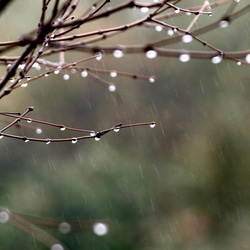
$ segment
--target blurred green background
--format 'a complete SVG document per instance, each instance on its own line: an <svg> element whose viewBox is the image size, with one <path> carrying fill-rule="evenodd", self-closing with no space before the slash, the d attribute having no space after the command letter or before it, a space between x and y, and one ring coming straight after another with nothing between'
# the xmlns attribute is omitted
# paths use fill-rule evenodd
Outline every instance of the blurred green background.
<svg viewBox="0 0 250 250"><path fill-rule="evenodd" d="M104 219L110 222L110 232L104 237L97 237L92 231L74 232L64 235L52 230L48 231L71 249L200 249L248 249L250 245L250 152L249 65L237 66L235 62L226 60L216 66L208 60L191 59L188 63L182 63L176 58L157 58L153 60L147 59L144 55L136 54L117 59L106 54L101 61L90 61L81 65L102 69L114 69L135 74L156 75L156 83L150 83L146 80L135 80L123 77L111 78L107 75L102 77L115 83L118 91L112 93L90 78L83 78L78 74L72 74L69 70L32 82L28 88L19 88L1 100L0 105L2 111L23 112L28 106L35 105L35 110L28 116L35 118L74 127L99 131L120 122L124 124L140 122L153 121L157 123L156 128L142 127L122 130L118 133L109 133L98 142L91 140L80 141L76 144L62 143L48 145L3 138L0 142L0 206L19 213L54 218L62 221ZM30 1L13 1L0 17L1 41L14 40L37 26L41 5ZM222 50L229 51L249 49L250 30L250 18L247 14L233 21L227 28L219 28L200 37ZM0 249L48 249L38 242L34 243L33 237L8 224L0 224ZM99 44L135 44L154 41L167 36L167 31L158 32L153 29L139 27ZM100 22L94 22L78 31L79 33L126 23L144 16L137 10L127 10ZM194 28L216 21L225 13L227 5L214 9L212 17L202 16ZM43 127L42 138L56 138L74 136L74 133L63 132L55 128ZM194 16L169 19L169 23L185 28ZM69 63L90 55L82 52L65 52L66 60ZM195 42L186 45L180 42L168 48L205 49ZM23 128L9 130L16 134L37 136L34 131ZM79 14L93 2L85 1L80 3ZM184 7L199 5L204 1L189 0ZM18 55L23 49L19 49L8 53L8 55ZM63 80L63 73L70 73L70 81ZM245 7L247 1L240 1L238 9ZM59 57L53 56L51 61L57 61ZM32 69L31 76L39 73ZM1 75L6 70L2 66ZM7 124L2 121L2 128ZM117 1L111 5L125 1Z"/></svg>

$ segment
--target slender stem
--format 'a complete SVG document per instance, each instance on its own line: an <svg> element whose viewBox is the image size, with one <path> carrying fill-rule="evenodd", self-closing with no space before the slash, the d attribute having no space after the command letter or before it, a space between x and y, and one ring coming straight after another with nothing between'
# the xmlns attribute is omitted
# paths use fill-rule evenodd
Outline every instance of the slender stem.
<svg viewBox="0 0 250 250"><path fill-rule="evenodd" d="M17 118L12 122L2 129L0 130L0 134L2 134L2 132L3 132L17 123L22 119L25 115L33 110L33 107L29 107L24 113L19 116L17 116ZM10 116L12 115L9 114L4 114Z"/></svg>

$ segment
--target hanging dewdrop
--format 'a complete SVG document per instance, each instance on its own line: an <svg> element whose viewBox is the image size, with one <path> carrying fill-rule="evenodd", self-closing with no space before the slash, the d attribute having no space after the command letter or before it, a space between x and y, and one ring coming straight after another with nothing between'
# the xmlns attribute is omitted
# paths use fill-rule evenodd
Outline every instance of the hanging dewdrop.
<svg viewBox="0 0 250 250"><path fill-rule="evenodd" d="M86 70L84 70L81 72L81 76L84 78L86 78L88 75L88 71Z"/></svg>
<svg viewBox="0 0 250 250"><path fill-rule="evenodd" d="M219 64L222 60L223 59L221 55L216 56L212 57L211 62L214 64Z"/></svg>
<svg viewBox="0 0 250 250"><path fill-rule="evenodd" d="M157 51L156 51L152 49L147 51L146 52L146 57L149 59L153 59L157 57Z"/></svg>
<svg viewBox="0 0 250 250"><path fill-rule="evenodd" d="M112 92L116 91L116 86L112 84L111 86L110 84L108 88L110 92Z"/></svg>
<svg viewBox="0 0 250 250"><path fill-rule="evenodd" d="M114 50L113 52L113 56L116 58L122 58L123 56L124 55L122 50L116 49L118 50Z"/></svg>
<svg viewBox="0 0 250 250"><path fill-rule="evenodd" d="M77 142L77 138L75 137L73 137L71 142L73 143L71 144L76 144Z"/></svg>
<svg viewBox="0 0 250 250"><path fill-rule="evenodd" d="M96 56L96 60L99 61L102 59L102 53L101 52L97 52L95 56Z"/></svg>
<svg viewBox="0 0 250 250"><path fill-rule="evenodd" d="M64 74L63 77L64 80L69 80L70 78L70 76L68 74Z"/></svg>

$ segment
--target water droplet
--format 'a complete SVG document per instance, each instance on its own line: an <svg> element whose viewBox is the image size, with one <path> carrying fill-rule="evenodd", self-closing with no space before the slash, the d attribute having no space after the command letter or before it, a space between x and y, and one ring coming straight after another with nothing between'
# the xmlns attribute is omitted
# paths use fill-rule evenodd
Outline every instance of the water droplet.
<svg viewBox="0 0 250 250"><path fill-rule="evenodd" d="M179 60L182 62L188 62L190 59L190 55L188 54L182 54L179 56Z"/></svg>
<svg viewBox="0 0 250 250"><path fill-rule="evenodd" d="M25 143L29 142L29 139L27 138L25 139L24 140Z"/></svg>
<svg viewBox="0 0 250 250"><path fill-rule="evenodd" d="M210 13L208 15L209 17L213 17L211 16L214 14Z"/></svg>
<svg viewBox="0 0 250 250"><path fill-rule="evenodd" d="M176 10L175 8L175 13L178 13L176 14L180 13L180 9L178 7Z"/></svg>
<svg viewBox="0 0 250 250"><path fill-rule="evenodd" d="M156 24L155 29L157 32L161 32L163 30L162 26L158 25L157 26Z"/></svg>
<svg viewBox="0 0 250 250"><path fill-rule="evenodd" d="M26 80L29 81L31 80L31 77L27 77Z"/></svg>
<svg viewBox="0 0 250 250"><path fill-rule="evenodd" d="M111 71L110 74L111 77L116 77L117 76L117 72L115 71Z"/></svg>
<svg viewBox="0 0 250 250"><path fill-rule="evenodd" d="M96 134L93 130L91 133L90 131L90 136L95 136Z"/></svg>
<svg viewBox="0 0 250 250"><path fill-rule="evenodd" d="M36 134L42 134L42 129L41 128L37 128L36 130Z"/></svg>
<svg viewBox="0 0 250 250"><path fill-rule="evenodd" d="M154 122L150 124L150 128L154 128L156 125L156 123Z"/></svg>
<svg viewBox="0 0 250 250"><path fill-rule="evenodd" d="M122 58L123 56L124 55L122 50L114 50L113 52L113 56L116 58Z"/></svg>
<svg viewBox="0 0 250 250"><path fill-rule="evenodd" d="M66 127L65 126L61 126L60 129L61 131L65 131L66 129Z"/></svg>
<svg viewBox="0 0 250 250"><path fill-rule="evenodd" d="M70 224L66 222L63 222L59 224L58 229L60 233L66 234L70 232L71 230L71 225Z"/></svg>
<svg viewBox="0 0 250 250"><path fill-rule="evenodd" d="M28 83L22 83L21 86L22 88L26 88L28 85Z"/></svg>
<svg viewBox="0 0 250 250"><path fill-rule="evenodd" d="M241 1L239 0L233 0L238 3Z"/></svg>
<svg viewBox="0 0 250 250"><path fill-rule="evenodd" d="M9 81L12 83L16 80L13 78Z"/></svg>
<svg viewBox="0 0 250 250"><path fill-rule="evenodd" d="M149 80L150 83L154 83L155 81L155 77L150 77Z"/></svg>
<svg viewBox="0 0 250 250"><path fill-rule="evenodd" d="M119 132L121 130L119 129L121 128L117 127L112 130L115 132Z"/></svg>
<svg viewBox="0 0 250 250"><path fill-rule="evenodd" d="M167 32L169 36L173 36L174 35L174 31L171 29L170 28Z"/></svg>
<svg viewBox="0 0 250 250"><path fill-rule="evenodd" d="M96 235L101 236L103 236L107 234L108 232L108 226L106 224L99 222L97 224L96 222L93 226L93 231Z"/></svg>
<svg viewBox="0 0 250 250"><path fill-rule="evenodd" d="M239 66L242 64L239 60L237 63L238 67Z"/></svg>
<svg viewBox="0 0 250 250"><path fill-rule="evenodd" d="M54 71L54 75L55 73L56 75L60 73L60 69L59 71L58 69Z"/></svg>
<svg viewBox="0 0 250 250"><path fill-rule="evenodd" d="M21 64L17 67L22 70L23 68L24 70L25 65L26 64Z"/></svg>
<svg viewBox="0 0 250 250"><path fill-rule="evenodd" d="M63 77L64 80L69 80L70 78L70 76L68 74L64 74Z"/></svg>
<svg viewBox="0 0 250 250"><path fill-rule="evenodd" d="M245 58L246 62L250 64L250 54L247 54Z"/></svg>
<svg viewBox="0 0 250 250"><path fill-rule="evenodd" d="M229 23L228 21L224 20L223 20L219 22L219 26L220 28L224 28L228 27Z"/></svg>
<svg viewBox="0 0 250 250"><path fill-rule="evenodd" d="M99 61L102 59L102 54L103 53L100 52L96 53L95 57L96 55L96 60Z"/></svg>
<svg viewBox="0 0 250 250"><path fill-rule="evenodd" d="M222 56L214 56L211 60L212 63L215 64L219 64L222 60Z"/></svg>
<svg viewBox="0 0 250 250"><path fill-rule="evenodd" d="M37 70L40 70L41 68L41 66L36 62L31 66Z"/></svg>
<svg viewBox="0 0 250 250"><path fill-rule="evenodd" d="M6 211L1 211L0 214L0 222L3 223L7 223L9 219L9 213Z"/></svg>
<svg viewBox="0 0 250 250"><path fill-rule="evenodd" d="M143 7L139 10L143 13L147 13L149 10L149 8L147 7Z"/></svg>
<svg viewBox="0 0 250 250"><path fill-rule="evenodd" d="M109 85L108 89L109 89L110 92L114 92L116 90L116 86L114 85Z"/></svg>
<svg viewBox="0 0 250 250"><path fill-rule="evenodd" d="M46 139L46 143L47 145L51 143L51 139L47 138L49 139Z"/></svg>
<svg viewBox="0 0 250 250"><path fill-rule="evenodd" d="M26 120L28 124L29 123L32 123L32 118L31 120L30 118Z"/></svg>
<svg viewBox="0 0 250 250"><path fill-rule="evenodd" d="M49 75L47 72L44 76L44 77L48 77Z"/></svg>
<svg viewBox="0 0 250 250"><path fill-rule="evenodd" d="M153 59L157 57L157 52L154 50L148 50L146 53L146 57L150 59Z"/></svg>
<svg viewBox="0 0 250 250"><path fill-rule="evenodd" d="M100 137L95 137L95 141L100 141Z"/></svg>
<svg viewBox="0 0 250 250"><path fill-rule="evenodd" d="M76 69L72 68L71 71L72 74L76 73Z"/></svg>
<svg viewBox="0 0 250 250"><path fill-rule="evenodd" d="M83 70L81 73L81 76L84 78L88 76L88 71L87 70Z"/></svg>
<svg viewBox="0 0 250 250"><path fill-rule="evenodd" d="M50 249L51 250L64 250L64 248L61 244L57 243L56 243L52 245Z"/></svg>
<svg viewBox="0 0 250 250"><path fill-rule="evenodd" d="M189 16L193 13L190 12L186 12L186 15Z"/></svg>
<svg viewBox="0 0 250 250"><path fill-rule="evenodd" d="M0 139L1 139L5 136L2 135L0 135Z"/></svg>
<svg viewBox="0 0 250 250"><path fill-rule="evenodd" d="M72 145L73 144L77 143L77 138L75 137L73 137L71 143L72 141Z"/></svg>
<svg viewBox="0 0 250 250"><path fill-rule="evenodd" d="M187 35L182 36L182 42L184 43L188 43L192 42L193 38L191 35L187 34Z"/></svg>

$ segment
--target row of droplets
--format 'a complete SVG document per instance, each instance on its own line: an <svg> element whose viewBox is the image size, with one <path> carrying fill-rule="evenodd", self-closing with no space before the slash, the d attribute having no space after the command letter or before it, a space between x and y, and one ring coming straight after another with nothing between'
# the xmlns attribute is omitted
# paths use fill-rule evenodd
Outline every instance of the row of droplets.
<svg viewBox="0 0 250 250"><path fill-rule="evenodd" d="M148 50L146 53L146 57L150 59L153 59L157 57L158 55L157 51L153 50ZM179 59L182 62L186 62L190 61L191 57L190 54L186 53L182 53L184 54L180 54ZM218 64L223 61L223 57L222 55L218 55L211 58L211 62L214 64ZM250 54L247 54L245 57L245 59L246 63L250 64ZM237 61L237 65L240 66L241 64L241 62L239 61Z"/></svg>
<svg viewBox="0 0 250 250"><path fill-rule="evenodd" d="M221 20L218 25L219 25L220 28L225 28L229 26L229 21L227 20ZM182 38L182 40L184 43L188 43L192 41L192 36L188 35L184 35ZM167 34L170 36L173 36L178 30L177 28L173 28L172 30L171 28L167 30ZM158 32L162 32L163 30L163 26L159 25L157 25L156 24L155 29Z"/></svg>
<svg viewBox="0 0 250 250"><path fill-rule="evenodd" d="M102 222L97 222L95 223L94 223L92 228L94 233L99 236L103 236L107 234L109 229L108 230L108 225ZM61 233L66 234L72 231L71 229L71 225L67 222L61 222L58 226L58 231ZM9 210L7 209L5 209L0 211L0 223L2 223L4 224L8 222L10 218Z"/></svg>
<svg viewBox="0 0 250 250"><path fill-rule="evenodd" d="M149 10L149 8L147 7L144 7L140 8L140 11L143 13L147 13ZM175 12L176 14L180 13L181 10L177 7L175 8ZM158 3L161 1L159 0L153 0L154 3ZM186 12L186 15L190 15L193 13L189 12ZM241 1L239 0L234 0L234 2L238 3ZM211 6L209 6L206 8L210 10L211 8ZM210 14L209 12L208 16L212 16L211 12Z"/></svg>
<svg viewBox="0 0 250 250"><path fill-rule="evenodd" d="M108 233L109 229L108 225L102 222L97 222L93 224L92 229L95 235L96 234L98 236L104 236ZM71 226L70 224L66 222L62 222L61 224L60 222L58 229L60 233L66 234L70 232L71 230ZM54 243L50 248L50 250L64 250L64 247L59 243Z"/></svg>
<svg viewBox="0 0 250 250"><path fill-rule="evenodd" d="M90 136L94 137L95 141L100 141L101 138L97 135L99 134L94 131L92 131L91 133L90 131ZM72 144L76 144L78 142L78 138L73 136L71 140ZM153 128L157 125L155 124L157 123L153 122L149 124L150 128ZM51 143L51 139L49 138L48 137L45 141L45 142L47 145ZM119 133L120 129L119 127L115 127L114 129L113 127L113 131L117 133L118 131ZM43 131L39 128L37 128L36 131L37 134L41 134L42 132ZM65 126L61 126L60 129L61 131L65 131L66 129L66 127ZM30 141L29 138L24 137L23 139L26 143ZM32 123L32 119L28 118L30 119L27 119L27 123ZM0 139L2 139L4 137L1 133L0 135Z"/></svg>
<svg viewBox="0 0 250 250"><path fill-rule="evenodd" d="M149 59L155 59L158 55L157 51L152 49L146 51L145 56ZM191 57L188 53L182 53L184 54L180 54L179 58L180 62L186 62L190 61ZM222 55L218 55L211 58L211 62L214 64L218 64L223 60L223 56ZM117 49L113 51L113 56L117 58L119 58L123 57L123 51L119 49ZM194 38L190 35L184 35L181 40L185 43L190 43L193 39ZM116 90L116 86L113 84L109 84L108 88L110 92L114 92ZM20 86L24 88L28 86L28 81L31 80L31 77L26 77L26 82L21 84ZM85 68L81 73L81 76L84 78L88 77L88 72ZM114 70L110 72L110 77L114 78L118 75L116 71ZM63 74L63 79L67 81L68 80L70 79L70 75L68 73L64 73L66 74ZM245 58L246 63L250 64L250 54L247 54ZM150 83L154 83L156 78L152 76L152 77L147 78ZM41 66L36 62L33 66L35 69L40 70ZM56 75L60 73L60 69L58 69L54 71ZM75 73L76 72L75 68L71 69L71 73ZM241 65L241 61L237 61L237 65ZM50 75L45 73L44 77L48 77ZM101 59L101 55L98 57L100 61ZM23 64L18 67L23 68ZM16 79L12 79L10 81L12 82Z"/></svg>
<svg viewBox="0 0 250 250"><path fill-rule="evenodd" d="M90 136L93 136L95 140L96 141L100 141L101 138L97 136L96 137L97 133L93 131L90 134ZM76 144L78 141L77 137L73 137L71 141L73 143L71 144ZM153 121L149 126L151 127L149 128L154 128L156 125L155 121L154 123ZM118 127L116 127L112 130L117 133L118 132L120 131L120 128ZM50 144L51 143L51 139L47 138L49 139L46 139L46 144ZM65 127L61 127L60 129L61 131L65 131L66 129Z"/></svg>
<svg viewBox="0 0 250 250"><path fill-rule="evenodd" d="M122 58L124 55L123 51L119 49L117 49L113 51L113 56L116 58ZM27 77L26 80L26 82L21 84L20 86L24 88L28 86L28 82L32 79L31 77ZM114 84L110 84L108 87L108 88L110 92L114 92L116 90L116 86ZM114 70L113 70L109 72L110 77L114 78L118 76L118 73ZM88 71L89 70L85 69L81 72L81 76L84 78L88 77ZM38 62L36 62L31 66L37 70L41 70L41 67ZM102 55L103 56L101 52L97 52L99 53L96 53L96 60L99 61L102 59ZM66 74L63 74L63 79L66 81L70 79L70 75L68 73L64 73ZM56 75L58 75L61 71L60 67L58 67L53 73ZM155 77L151 76L153 77L149 77L148 80L150 83L154 83L155 81ZM18 68L21 70L25 67L25 64L20 64ZM71 72L73 74L77 72L77 70L73 68L72 67ZM45 72L44 77L48 77L50 74L51 73L46 73ZM13 82L16 80L13 78L9 81ZM6 66L8 67L6 68L11 67L11 64L10 64ZM21 82L21 80L18 81Z"/></svg>
<svg viewBox="0 0 250 250"><path fill-rule="evenodd" d="M109 228L107 224L103 222L97 222L93 224L92 229L93 233L98 236L104 236L109 232ZM58 226L58 231L63 234L67 234L71 232L72 230L71 225L67 222L61 222ZM10 215L8 209L6 209L1 211L0 212L0 223L2 223L4 224L8 222L10 218ZM64 247L59 243L53 243L50 248L50 250L64 250Z"/></svg>

